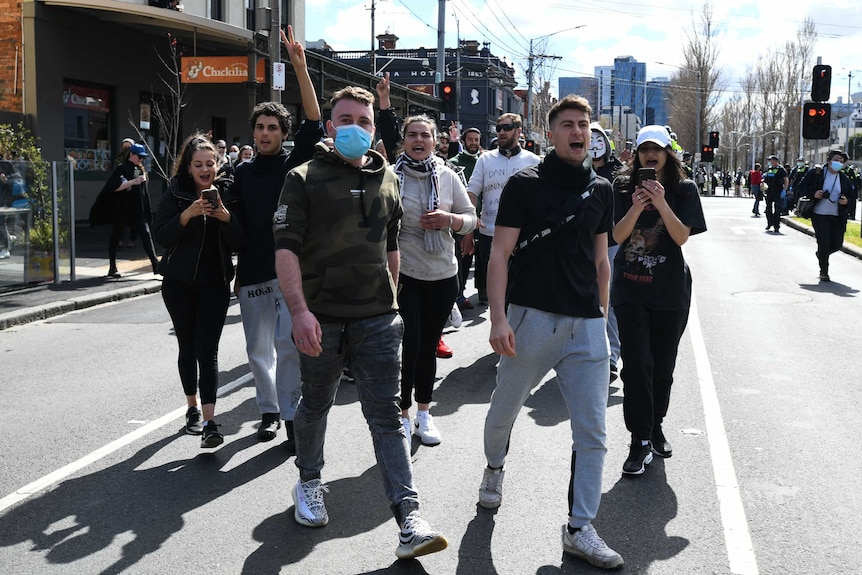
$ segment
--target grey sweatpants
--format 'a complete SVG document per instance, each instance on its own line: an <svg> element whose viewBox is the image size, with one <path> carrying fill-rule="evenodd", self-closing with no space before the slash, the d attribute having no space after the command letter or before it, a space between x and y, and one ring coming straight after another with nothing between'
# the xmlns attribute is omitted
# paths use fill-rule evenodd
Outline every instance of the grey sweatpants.
<svg viewBox="0 0 862 575"><path fill-rule="evenodd" d="M282 419L292 421L301 396L301 380L299 354L292 339L292 320L276 279L265 282L241 287L238 293L250 370L255 380L257 405L262 413L280 413Z"/></svg>
<svg viewBox="0 0 862 575"><path fill-rule="evenodd" d="M596 516L601 499L603 466L606 449L605 415L608 398L609 349L605 318L584 318L565 316L511 304L508 311L509 322L515 334L516 357L503 356L498 367L496 388L492 395L483 433L485 453L489 467L503 467L507 453L510 435L518 413L532 390L552 368L556 373L558 382L569 412L573 451L577 454L572 493L572 507L570 511L570 525L580 527L591 522Z"/></svg>

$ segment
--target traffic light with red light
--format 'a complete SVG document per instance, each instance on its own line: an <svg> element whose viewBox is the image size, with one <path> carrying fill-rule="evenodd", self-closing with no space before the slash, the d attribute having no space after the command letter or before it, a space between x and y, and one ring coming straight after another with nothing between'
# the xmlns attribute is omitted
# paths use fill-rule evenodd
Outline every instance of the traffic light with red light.
<svg viewBox="0 0 862 575"><path fill-rule="evenodd" d="M831 134L831 105L827 103L805 103L803 113L803 138L820 140L829 138Z"/></svg>
<svg viewBox="0 0 862 575"><path fill-rule="evenodd" d="M813 71L813 75L811 93L811 99L816 102L824 102L829 100L831 87L831 66L827 65L815 65Z"/></svg>
<svg viewBox="0 0 862 575"><path fill-rule="evenodd" d="M719 131L710 131L709 134L709 141L708 145L714 149L719 147Z"/></svg>
<svg viewBox="0 0 862 575"><path fill-rule="evenodd" d="M709 145L703 145L701 153L701 161L706 162L714 162L714 148Z"/></svg>
<svg viewBox="0 0 862 575"><path fill-rule="evenodd" d="M539 144L537 144L535 140L527 139L525 142L525 149L528 151L538 155L540 154L540 148Z"/></svg>
<svg viewBox="0 0 862 575"><path fill-rule="evenodd" d="M441 108L441 112L446 113L456 113L458 106L457 93L456 86L456 82L450 81L443 81L439 83L438 91L439 96L442 101Z"/></svg>

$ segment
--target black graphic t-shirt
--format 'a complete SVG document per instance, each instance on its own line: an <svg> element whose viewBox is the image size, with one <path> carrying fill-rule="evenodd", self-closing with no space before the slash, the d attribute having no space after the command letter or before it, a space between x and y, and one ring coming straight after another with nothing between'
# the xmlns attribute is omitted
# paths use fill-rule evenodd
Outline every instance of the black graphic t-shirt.
<svg viewBox="0 0 862 575"><path fill-rule="evenodd" d="M689 309L691 297L691 276L680 247L670 236L658 211L652 206L648 206L640 215L629 238L623 242L615 258L611 297L611 305L636 302L653 309L664 310L676 310ZM666 194L668 204L683 224L691 228L690 236L707 231L696 183L690 180L683 180L679 185L676 192ZM618 190L615 193L615 220L619 221L628 211L632 204L632 194Z"/></svg>

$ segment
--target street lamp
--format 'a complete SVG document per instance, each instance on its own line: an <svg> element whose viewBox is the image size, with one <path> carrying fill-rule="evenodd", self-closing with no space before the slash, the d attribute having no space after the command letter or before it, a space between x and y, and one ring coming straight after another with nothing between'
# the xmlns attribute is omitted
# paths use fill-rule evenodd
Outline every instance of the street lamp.
<svg viewBox="0 0 862 575"><path fill-rule="evenodd" d="M701 112L702 106L701 83L701 70L688 68L662 62L655 62L658 64L669 66L676 68L683 71L694 72L697 78L696 91L697 104L696 109L696 130L695 149L698 154L702 151L701 146Z"/></svg>
<svg viewBox="0 0 862 575"><path fill-rule="evenodd" d="M556 31L530 40L528 60L527 83L527 115L525 125L527 133L525 137L530 138L531 136L530 132L532 127L532 102L533 80L534 71L533 62L535 57L562 59L558 56L551 56L543 54L533 54L533 41L543 40L560 33L575 30L583 27L587 25L579 25L577 26Z"/></svg>

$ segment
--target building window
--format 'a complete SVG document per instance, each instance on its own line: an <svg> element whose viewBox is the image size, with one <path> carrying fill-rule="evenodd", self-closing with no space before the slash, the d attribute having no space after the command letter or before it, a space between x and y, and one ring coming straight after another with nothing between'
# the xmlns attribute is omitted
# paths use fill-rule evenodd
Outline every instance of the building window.
<svg viewBox="0 0 862 575"><path fill-rule="evenodd" d="M246 18L246 28L249 30L256 31L256 20L257 0L245 0Z"/></svg>
<svg viewBox="0 0 862 575"><path fill-rule="evenodd" d="M210 16L209 14L210 19L220 21L225 21L224 8L224 0L210 0L209 6Z"/></svg>
<svg viewBox="0 0 862 575"><path fill-rule="evenodd" d="M282 28L286 30L287 25L291 22L289 20L289 16L290 0L280 0L281 5L280 8L280 23Z"/></svg>
<svg viewBox="0 0 862 575"><path fill-rule="evenodd" d="M110 143L111 125L111 106L110 89L106 87L71 82L64 82L63 95L64 135L64 146L67 159L75 161L75 169L85 171L111 171L113 157Z"/></svg>

